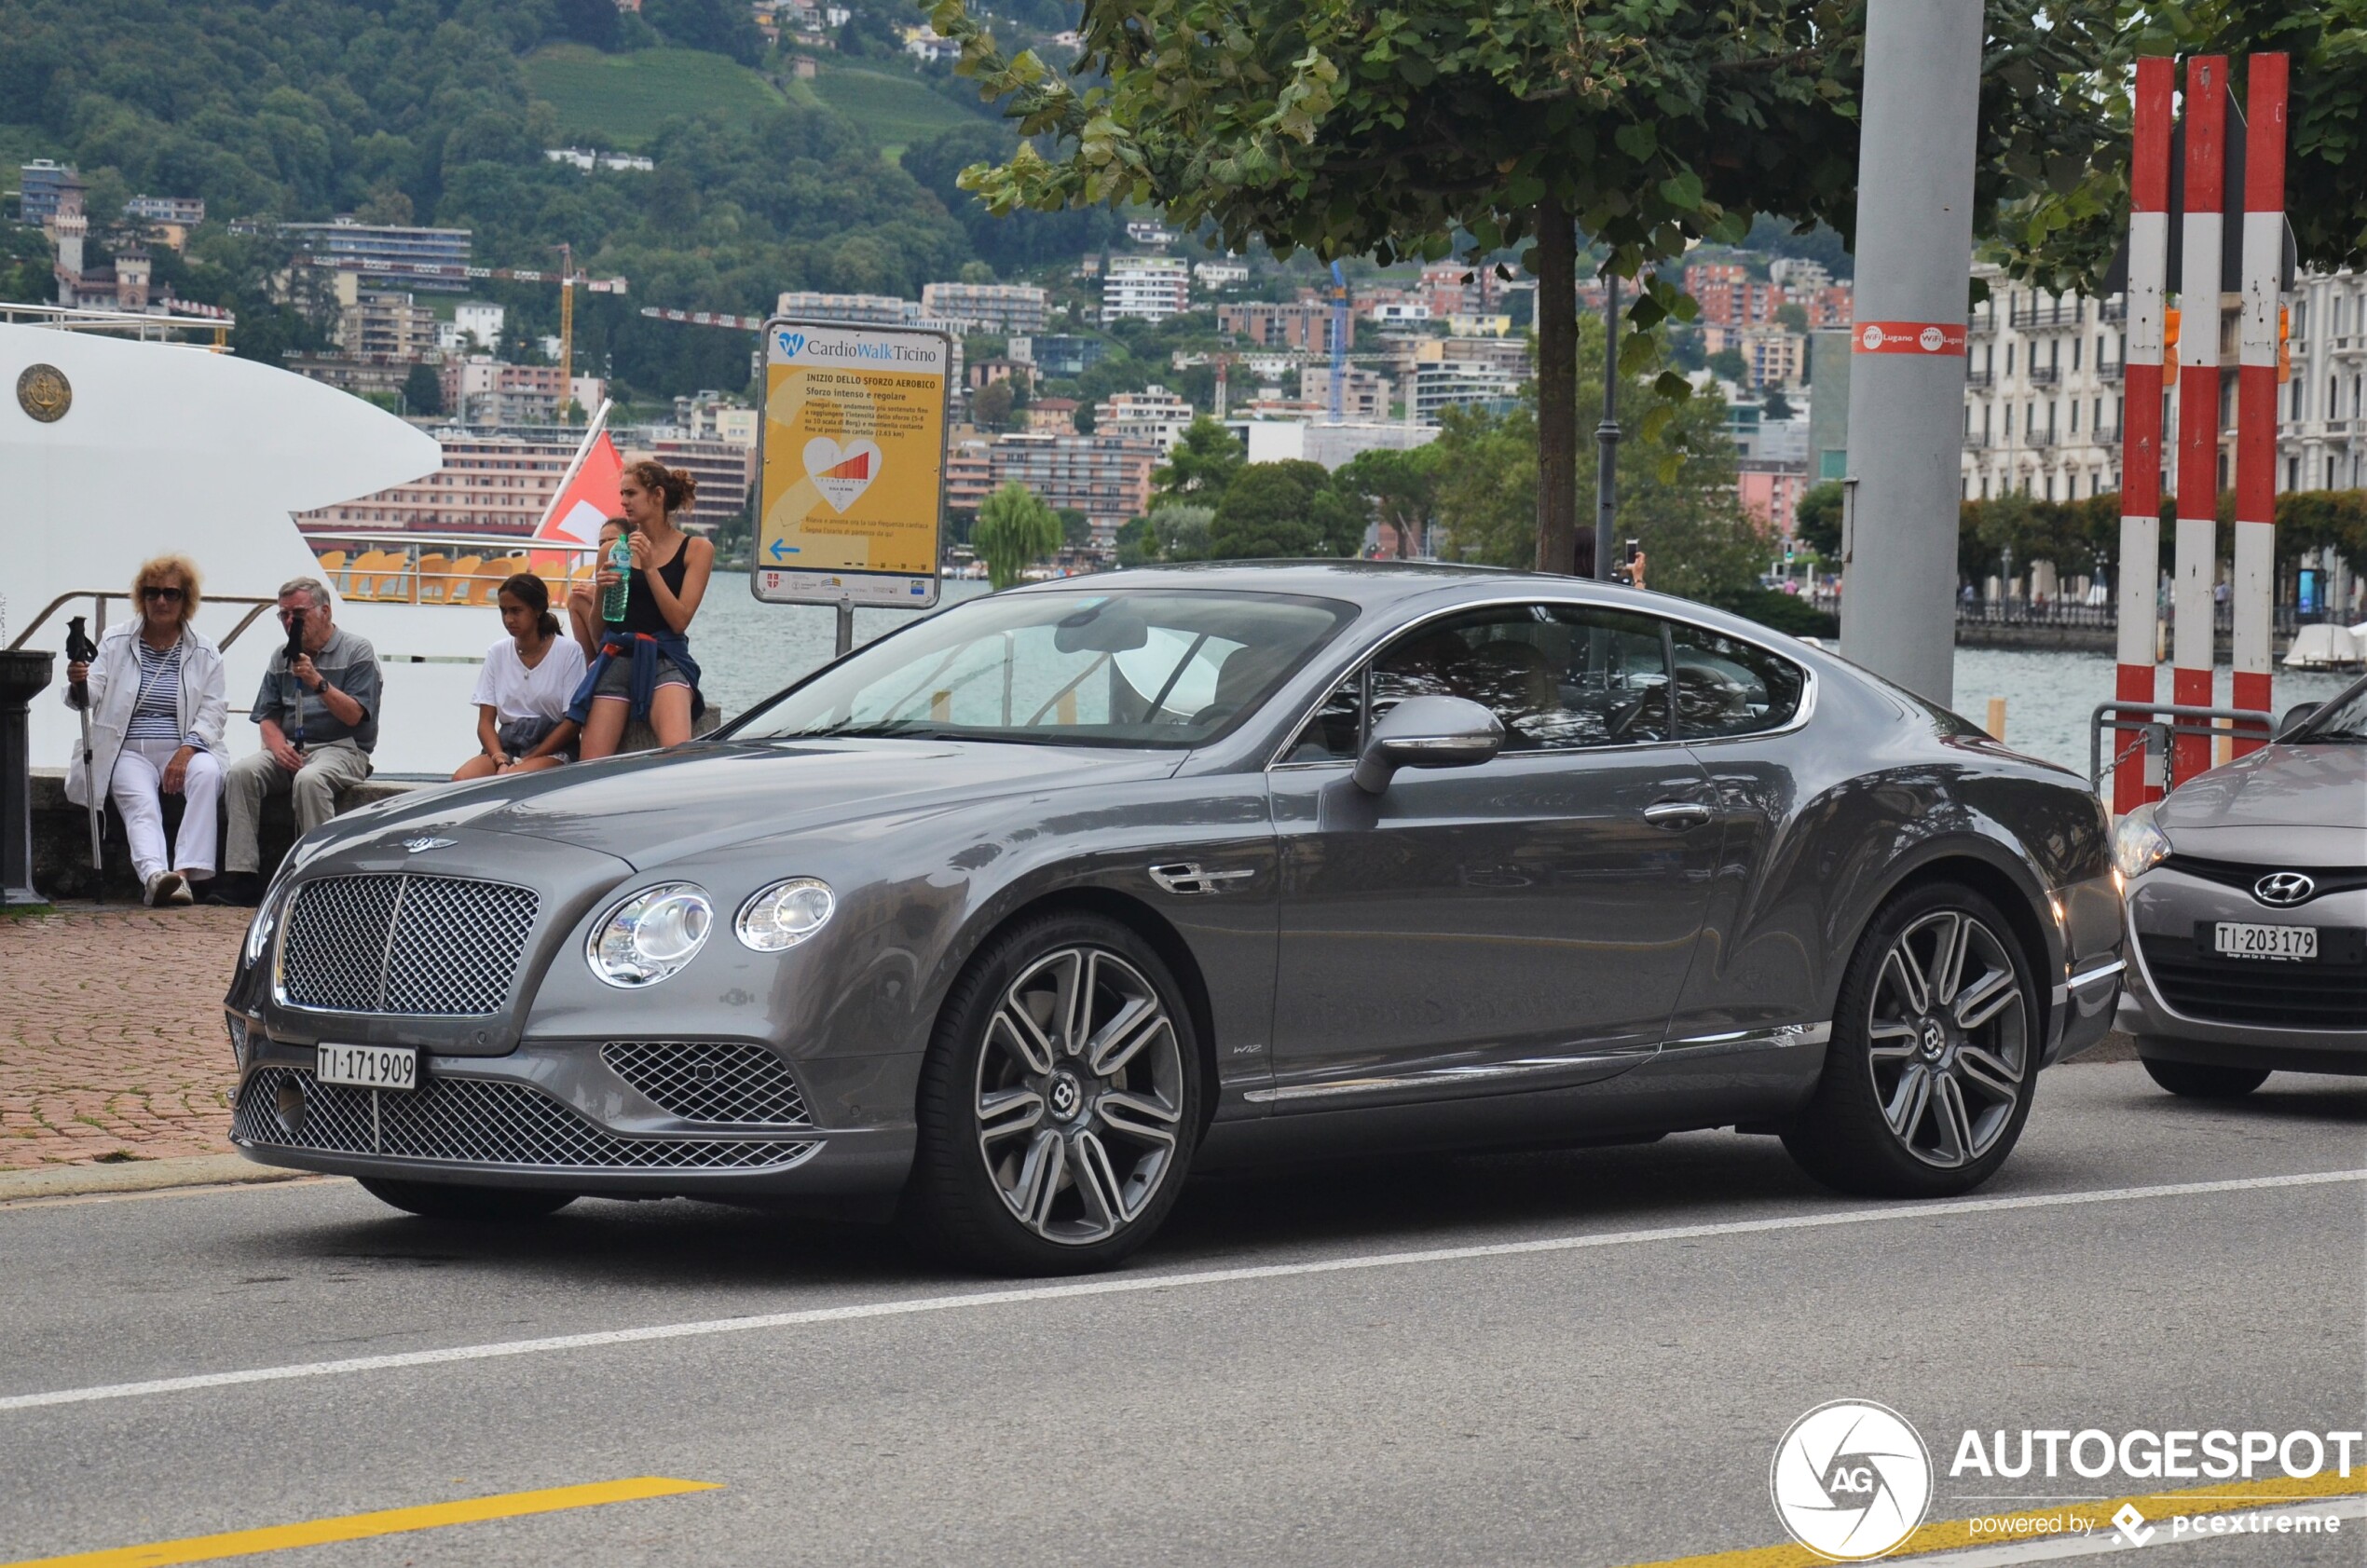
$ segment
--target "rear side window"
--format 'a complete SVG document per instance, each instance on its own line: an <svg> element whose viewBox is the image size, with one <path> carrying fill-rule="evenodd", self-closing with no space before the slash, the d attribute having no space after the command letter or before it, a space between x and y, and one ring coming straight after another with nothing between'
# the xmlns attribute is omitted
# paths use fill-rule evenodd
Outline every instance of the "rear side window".
<svg viewBox="0 0 2367 1568"><path fill-rule="evenodd" d="M1804 672L1798 666L1757 646L1700 628L1672 622L1675 698L1680 739L1690 741L1752 734L1781 728L1798 716L1806 682Z"/></svg>

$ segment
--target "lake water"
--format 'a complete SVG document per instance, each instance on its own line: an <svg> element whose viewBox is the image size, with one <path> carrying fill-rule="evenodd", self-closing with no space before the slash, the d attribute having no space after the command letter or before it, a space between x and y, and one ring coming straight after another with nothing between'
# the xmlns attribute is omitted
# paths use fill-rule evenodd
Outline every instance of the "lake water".
<svg viewBox="0 0 2367 1568"><path fill-rule="evenodd" d="M2114 698L2114 662L2108 653L1962 648L1955 653L1955 709L1977 722L1985 721L1988 699L2003 696L2007 703L2005 740L2017 749L2086 773L2088 756L2088 720L2095 704ZM729 713L736 714L830 658L835 632L834 611L827 607L764 605L751 597L748 574L718 572L695 627L694 648L703 664L705 694ZM2355 677L2344 674L2279 672L2275 686L2276 707L2333 696ZM879 636L922 612L860 608L855 613L857 643ZM949 580L942 591L949 604L987 592L983 581ZM2215 702L2230 703L2230 674L2221 669Z"/></svg>

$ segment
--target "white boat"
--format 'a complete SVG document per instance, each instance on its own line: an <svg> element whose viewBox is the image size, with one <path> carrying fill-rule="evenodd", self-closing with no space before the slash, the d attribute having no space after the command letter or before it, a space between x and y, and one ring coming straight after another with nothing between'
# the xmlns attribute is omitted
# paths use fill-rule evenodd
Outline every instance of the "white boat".
<svg viewBox="0 0 2367 1568"><path fill-rule="evenodd" d="M474 716L467 702L485 650L501 633L490 607L437 602L435 578L420 579L416 559L440 542L413 536L383 537L413 563L409 592L394 598L349 591L350 556L325 568L293 516L418 479L442 466L436 440L363 400L278 368L235 358L208 345L159 341L157 319L94 312L11 310L0 323L0 388L15 389L14 406L0 406L0 471L10 476L10 503L0 514L0 644L62 650L69 616L87 616L90 634L130 612L127 590L140 562L168 552L190 556L202 573L205 605L196 624L224 648L232 710L227 740L233 757L260 748L246 712L280 631L270 611L280 583L302 575L325 579L337 595L336 623L371 640L382 660L385 687L375 767L381 776L443 778L472 750ZM72 713L46 692L33 705L34 766L63 768L78 732ZM212 338L216 322L185 323Z"/></svg>
<svg viewBox="0 0 2367 1568"><path fill-rule="evenodd" d="M2348 628L2330 623L2314 623L2299 627L2283 662L2286 668L2300 670L2337 670L2357 669L2367 663L2367 623Z"/></svg>

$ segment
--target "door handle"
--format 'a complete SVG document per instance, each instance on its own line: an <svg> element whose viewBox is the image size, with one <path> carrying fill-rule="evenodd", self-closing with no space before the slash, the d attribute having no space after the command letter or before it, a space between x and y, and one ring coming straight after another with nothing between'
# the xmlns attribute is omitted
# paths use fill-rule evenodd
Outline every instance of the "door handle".
<svg viewBox="0 0 2367 1568"><path fill-rule="evenodd" d="M1642 813L1646 821L1656 827L1671 830L1686 829L1706 825L1712 818L1712 810L1706 805L1696 801L1664 800L1646 807Z"/></svg>

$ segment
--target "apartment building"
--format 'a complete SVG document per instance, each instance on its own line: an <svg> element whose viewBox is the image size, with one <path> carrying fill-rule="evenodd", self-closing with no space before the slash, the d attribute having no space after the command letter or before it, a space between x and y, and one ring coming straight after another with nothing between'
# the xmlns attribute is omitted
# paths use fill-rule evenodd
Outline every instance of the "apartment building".
<svg viewBox="0 0 2367 1568"><path fill-rule="evenodd" d="M315 533L402 531L444 534L530 535L555 492L574 455L581 433L488 434L446 428L434 432L443 447L443 466L423 479L296 516L299 526Z"/></svg>
<svg viewBox="0 0 2367 1568"><path fill-rule="evenodd" d="M1094 429L1096 434L1130 438L1152 444L1161 456L1170 451L1182 441L1184 431L1197 416L1197 411L1188 401L1156 384L1139 391L1120 391L1095 406Z"/></svg>
<svg viewBox="0 0 2367 1568"><path fill-rule="evenodd" d="M967 330L1005 335L1040 334L1048 318L1046 290L1036 286L956 282L931 282L923 287L920 314L951 321Z"/></svg>
<svg viewBox="0 0 2367 1568"><path fill-rule="evenodd" d="M2280 419L2278 485L2280 490L2350 489L2367 486L2367 275L2346 269L2333 274L2306 274L2297 278L2290 298L2289 381L2278 389Z"/></svg>
<svg viewBox="0 0 2367 1568"><path fill-rule="evenodd" d="M710 533L743 511L757 473L755 445L727 440L666 437L653 440L646 450L626 450L623 455L628 462L647 456L666 467L688 471L696 482L696 493L684 525L696 531Z"/></svg>
<svg viewBox="0 0 2367 1568"><path fill-rule="evenodd" d="M1189 309L1189 265L1182 258L1143 255L1117 255L1111 258L1102 280L1101 309L1103 320L1135 319L1155 322Z"/></svg>
<svg viewBox="0 0 2367 1568"><path fill-rule="evenodd" d="M409 364L422 361L437 352L439 323L432 309L418 304L411 292L371 292L359 293L352 302L341 305L332 338L342 352L364 360Z"/></svg>
<svg viewBox="0 0 2367 1568"><path fill-rule="evenodd" d="M280 232L310 265L356 275L363 282L399 283L420 289L458 292L468 287L467 271L472 252L472 232L469 229L367 225L347 217L326 224L292 224L281 225Z"/></svg>
<svg viewBox="0 0 2367 1568"><path fill-rule="evenodd" d="M949 446L945 459L945 493L947 512L966 517L973 516L992 488L992 438L970 436L956 440Z"/></svg>
<svg viewBox="0 0 2367 1568"><path fill-rule="evenodd" d="M1220 305L1216 312L1219 330L1252 347L1269 348L1285 348L1312 353L1328 353L1331 348L1333 307L1326 301L1304 300L1287 303L1252 302ZM1352 312L1348 316L1346 349L1354 348L1355 319Z"/></svg>
<svg viewBox="0 0 2367 1568"><path fill-rule="evenodd" d="M795 290L783 292L777 296L776 314L793 319L890 326L920 325L925 313L920 303L894 296Z"/></svg>
<svg viewBox="0 0 2367 1568"><path fill-rule="evenodd" d="M1011 483L1020 484L1054 509L1084 511L1093 527L1096 545L1109 548L1116 526L1148 510L1152 472L1162 456L1150 443L1122 436L1030 433L1006 434L996 441L990 453L989 492Z"/></svg>
<svg viewBox="0 0 2367 1568"><path fill-rule="evenodd" d="M1378 372L1350 366L1341 371L1341 418L1349 421L1384 420L1390 416L1392 384L1388 376ZM1324 410L1329 418L1334 374L1329 363L1317 363L1299 366L1299 398Z"/></svg>
<svg viewBox="0 0 2367 1568"><path fill-rule="evenodd" d="M440 369L445 411L459 422L470 426L502 427L553 424L571 393L559 365L523 365L498 361L485 356L446 360ZM595 378L580 377L578 381L598 385Z"/></svg>
<svg viewBox="0 0 2367 1568"><path fill-rule="evenodd" d="M1962 483L1966 499L2019 492L2043 499L2075 500L2118 489L2120 482L2124 302L2056 293L2009 282L1995 266L1981 263L1973 275L1989 282L1991 297L1970 314L1968 324Z"/></svg>

